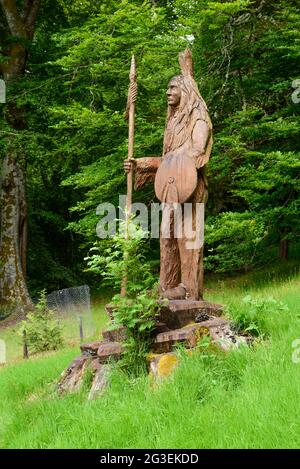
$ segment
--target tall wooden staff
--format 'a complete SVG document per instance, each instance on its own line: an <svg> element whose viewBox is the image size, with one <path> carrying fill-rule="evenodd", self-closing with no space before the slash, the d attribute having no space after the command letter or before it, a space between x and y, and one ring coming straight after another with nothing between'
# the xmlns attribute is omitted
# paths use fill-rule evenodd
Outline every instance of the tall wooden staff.
<svg viewBox="0 0 300 469"><path fill-rule="evenodd" d="M135 104L137 96L136 66L135 59L134 55L132 55L130 71L129 75L130 83L128 93L127 105L126 114L126 118L129 122L128 137L128 159L133 159L134 139L135 117ZM129 235L128 231L128 227L131 214L132 199L133 179L133 168L131 164L131 168L127 175L127 193L126 200L125 223L125 239L128 239ZM121 291L121 295L124 296L126 295L126 289L127 277L125 276L122 283ZM126 259L129 254L125 252L124 258Z"/></svg>

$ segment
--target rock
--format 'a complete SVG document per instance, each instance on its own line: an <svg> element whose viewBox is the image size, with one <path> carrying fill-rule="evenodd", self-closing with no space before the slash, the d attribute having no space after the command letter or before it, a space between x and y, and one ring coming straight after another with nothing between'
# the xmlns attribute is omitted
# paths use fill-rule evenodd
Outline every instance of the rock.
<svg viewBox="0 0 300 469"><path fill-rule="evenodd" d="M222 318L215 318L212 320L205 321L201 323L196 323L174 330L158 334L154 340L153 351L160 353L166 353L172 351L174 344L182 342L189 348L195 347L200 339L205 336L210 336L214 339L221 336L218 332L222 327L228 326L228 321Z"/></svg>
<svg viewBox="0 0 300 469"><path fill-rule="evenodd" d="M229 325L229 323L219 328L213 328L210 333L212 340L212 344L213 344L225 351L228 351L234 348L238 348L242 345L247 345L247 341L245 337L234 334Z"/></svg>
<svg viewBox="0 0 300 469"><path fill-rule="evenodd" d="M95 358L94 357L88 366L89 370L90 368L92 372L95 373L100 369L101 369L103 365L100 363L98 357Z"/></svg>
<svg viewBox="0 0 300 469"><path fill-rule="evenodd" d="M166 332L170 330L169 329L166 324L161 322L157 322L153 331L152 335L154 335L154 336L162 332Z"/></svg>
<svg viewBox="0 0 300 469"><path fill-rule="evenodd" d="M118 328L110 330L103 330L102 333L103 338L107 341L114 342L121 342L127 339L126 331L126 327L122 326L118 327Z"/></svg>
<svg viewBox="0 0 300 469"><path fill-rule="evenodd" d="M190 326L158 334L156 337L152 348L154 352L159 353L167 353L172 351L173 347L176 343L184 342L184 343L188 344L188 339L191 333L197 326Z"/></svg>
<svg viewBox="0 0 300 469"><path fill-rule="evenodd" d="M200 339L201 337L208 336L212 339L211 343L224 351L227 351L231 349L247 343L246 338L234 334L230 327L230 323L226 320L222 318L214 318L216 319L205 321L199 323L199 327L195 333L191 336L189 342L190 346L195 347Z"/></svg>
<svg viewBox="0 0 300 469"><path fill-rule="evenodd" d="M154 378L155 381L157 381L170 376L173 371L178 365L179 361L175 353L165 353L167 354L154 355L150 356L150 377Z"/></svg>
<svg viewBox="0 0 300 469"><path fill-rule="evenodd" d="M186 297L186 289L183 284L179 284L177 287L169 289L163 291L161 295L162 297L170 300L183 299L187 298Z"/></svg>
<svg viewBox="0 0 300 469"><path fill-rule="evenodd" d="M104 390L107 388L108 384L108 377L110 369L110 366L101 364L100 365L98 361L98 367L95 373L91 388L91 389L88 396L88 400L92 400L99 396L103 394Z"/></svg>
<svg viewBox="0 0 300 469"><path fill-rule="evenodd" d="M213 318L215 319L210 319L197 324L197 327L194 334L190 337L189 344L191 347L195 347L200 339L205 336L209 336L213 339L219 338L222 334L221 331L227 327L229 327L229 323L226 319L222 318Z"/></svg>
<svg viewBox="0 0 300 469"><path fill-rule="evenodd" d="M79 389L82 381L83 375L87 365L90 361L89 357L85 356L80 357L75 359L69 366L62 374L58 384L58 388L59 392L71 392L75 391Z"/></svg>
<svg viewBox="0 0 300 469"><path fill-rule="evenodd" d="M80 348L82 352L84 355L93 356L97 356L97 352L100 345L101 345L102 341L96 341L96 342L81 344Z"/></svg>
<svg viewBox="0 0 300 469"><path fill-rule="evenodd" d="M216 304L201 300L197 301L187 299L189 300L170 300L168 305L162 308L159 318L160 321L166 324L169 329L177 329L194 322L200 322L204 319L212 317L219 317L222 313L222 305Z"/></svg>
<svg viewBox="0 0 300 469"><path fill-rule="evenodd" d="M116 360L120 358L123 351L124 351L124 347L118 342L102 342L99 347L97 353L100 363L104 363L106 362L110 359L114 359Z"/></svg>
<svg viewBox="0 0 300 469"><path fill-rule="evenodd" d="M110 368L108 365L104 365L100 363L98 358L93 358L86 356L82 356L75 359L67 369L63 373L58 385L59 392L73 392L79 390L84 378L85 373L90 369L93 375L93 379L91 388L88 399L92 399L103 392L108 382L108 372Z"/></svg>

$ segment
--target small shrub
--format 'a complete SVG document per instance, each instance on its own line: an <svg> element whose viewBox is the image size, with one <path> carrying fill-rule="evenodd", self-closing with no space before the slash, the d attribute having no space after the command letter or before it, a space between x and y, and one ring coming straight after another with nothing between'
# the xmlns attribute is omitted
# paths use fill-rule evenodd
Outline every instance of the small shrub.
<svg viewBox="0 0 300 469"><path fill-rule="evenodd" d="M94 254L87 258L89 269L102 275L106 282L120 291L124 278L126 278L126 297L116 294L112 299L114 321L111 327L125 326L127 330L127 339L124 345L126 350L120 363L131 375L137 375L146 370L146 357L151 345L151 335L154 328L159 311L165 302L160 302L155 278L152 273L152 265L144 259L143 249L147 233L137 224L132 219L127 227L129 235L127 239L121 234L117 234L112 238L111 245L105 250L104 255ZM121 233L125 232L126 227L125 222L120 222Z"/></svg>
<svg viewBox="0 0 300 469"><path fill-rule="evenodd" d="M63 344L62 327L56 319L55 319L53 311L49 310L47 306L46 293L44 289L40 294L38 303L35 307L34 311L28 314L26 320L22 321L19 334L23 336L25 330L26 334L26 338L29 349L34 353L59 349Z"/></svg>
<svg viewBox="0 0 300 469"><path fill-rule="evenodd" d="M279 302L272 297L254 299L249 294L242 299L242 304L231 306L228 313L233 317L233 326L239 331L247 332L257 337L263 338L269 334L268 320L276 314L280 312L288 311L288 307L281 302Z"/></svg>
<svg viewBox="0 0 300 469"><path fill-rule="evenodd" d="M146 370L146 358L152 343L152 332L155 327L157 317L159 313L161 306L159 302L159 296L154 286L152 290L142 289L139 292L134 298L128 298L117 295L113 297L112 301L115 306L114 319L114 323L112 327L121 326L125 326L127 330L127 340L125 343L125 351L121 365L130 371L131 374L136 376Z"/></svg>

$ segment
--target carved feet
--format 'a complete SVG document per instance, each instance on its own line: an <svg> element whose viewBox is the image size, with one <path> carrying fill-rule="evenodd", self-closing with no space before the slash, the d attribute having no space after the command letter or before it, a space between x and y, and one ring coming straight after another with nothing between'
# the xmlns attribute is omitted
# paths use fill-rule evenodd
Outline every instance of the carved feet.
<svg viewBox="0 0 300 469"><path fill-rule="evenodd" d="M159 292L162 298L166 298L170 300L187 299L188 297L188 293L184 284L180 283L177 287L168 289L165 289L161 286L159 286Z"/></svg>

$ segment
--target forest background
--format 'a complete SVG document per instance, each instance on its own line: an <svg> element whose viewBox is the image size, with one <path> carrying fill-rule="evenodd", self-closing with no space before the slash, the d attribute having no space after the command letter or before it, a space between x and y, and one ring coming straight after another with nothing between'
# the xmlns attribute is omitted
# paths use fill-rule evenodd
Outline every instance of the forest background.
<svg viewBox="0 0 300 469"><path fill-rule="evenodd" d="M119 194L126 194L126 181L122 163L127 153L127 123L124 116L126 105L131 54L135 53L138 70L138 95L136 115L135 156L161 155L166 111L166 89L169 78L179 73L178 52L188 46L192 48L196 78L201 93L207 103L214 127L214 147L207 169L209 184L209 198L206 210L205 271L229 274L261 267L282 259L299 259L299 169L300 141L299 137L300 95L300 12L297 0L238 0L232 1L182 0L122 1L78 0L0 0L0 78L6 82L6 103L0 104L1 205L0 282L0 302L4 305L24 302L24 284L32 298L44 287L49 291L86 283L97 288L101 283L99 276L87 272L84 259L95 242L103 251L111 240L97 240L96 225L99 220L95 210L100 203L111 202L117 207ZM159 256L158 240L148 240L147 257L158 272ZM154 200L153 186L134 194L135 200L149 204ZM15 269L15 283L8 289L8 272ZM17 58L23 60L16 73L11 72Z"/></svg>

